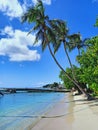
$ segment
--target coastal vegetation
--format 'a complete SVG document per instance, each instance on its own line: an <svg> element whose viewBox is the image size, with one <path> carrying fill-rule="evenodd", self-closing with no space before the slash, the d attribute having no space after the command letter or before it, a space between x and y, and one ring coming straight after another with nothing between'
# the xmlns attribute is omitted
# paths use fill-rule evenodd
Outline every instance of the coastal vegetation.
<svg viewBox="0 0 98 130"><path fill-rule="evenodd" d="M54 84L47 84L42 87L44 88L59 88L59 84L56 82L52 83Z"/></svg>
<svg viewBox="0 0 98 130"><path fill-rule="evenodd" d="M83 50L83 47L81 53L81 54L76 57L78 64L79 62L79 67L75 66L74 67L75 76L77 80L78 80L84 90L85 89L86 91L90 90L88 91L93 92L94 95L98 95L98 36L94 36L96 37L93 37L86 41L87 46L88 46L87 48ZM66 88L70 88L70 89L74 87L75 89L75 85L67 78L63 72L64 71L61 71L59 76L64 83L64 86L65 84ZM66 72L70 74L71 76L71 68L66 68Z"/></svg>
<svg viewBox="0 0 98 130"><path fill-rule="evenodd" d="M46 88L49 89L47 88L52 89L64 89L66 87L62 86L64 85L56 82L55 82L51 84L47 84L42 87L44 88Z"/></svg>
<svg viewBox="0 0 98 130"><path fill-rule="evenodd" d="M77 88L79 92L85 94L87 98L87 99L91 99L91 97L84 88L88 88L92 89L94 93L97 93L98 91L98 55L98 36L84 40L84 42L81 38L81 37L80 33L78 33L70 34L69 30L65 21L59 19L55 19L51 20L48 15L45 15L45 9L41 0L38 0L37 4L34 6L28 9L26 13L22 16L22 23L27 22L32 24L33 26L31 30L29 31L28 35L33 32L37 33L36 34L36 38L34 44L36 44L40 39L41 43L42 51L44 51L47 46L53 58L56 63L61 70L60 75L60 77L64 83L67 88L69 88L74 87L76 90ZM64 67L63 68L56 58L55 53L57 53L60 48L61 44L63 44L66 56L67 56L68 60L68 61L65 62L69 62L70 66L70 68L66 68L66 71ZM78 67L73 65L69 56L69 53L74 49L77 48L79 53L79 54L76 58L79 65ZM96 25L94 26L97 26L97 21L96 19ZM82 51L81 49L82 47Z"/></svg>

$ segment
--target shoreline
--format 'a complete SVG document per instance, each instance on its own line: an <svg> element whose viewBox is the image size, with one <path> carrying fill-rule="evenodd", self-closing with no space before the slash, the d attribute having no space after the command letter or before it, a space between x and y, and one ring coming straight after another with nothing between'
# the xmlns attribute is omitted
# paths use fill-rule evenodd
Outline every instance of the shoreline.
<svg viewBox="0 0 98 130"><path fill-rule="evenodd" d="M59 103L54 104L54 106L47 112L46 113L42 119L41 117L38 121L37 120L35 124L32 124L32 129L31 127L26 130L56 130L54 129L58 130L62 129L60 130L65 130L65 126L66 128L68 128L66 124L66 126L64 125L67 123L67 119L66 121L65 116L67 116L72 110L70 109L74 108L69 106L71 105L72 107L74 103L73 100L73 96L70 95L70 93L65 93L65 97L58 102ZM69 128L68 130L70 130Z"/></svg>
<svg viewBox="0 0 98 130"><path fill-rule="evenodd" d="M32 125L32 129L31 127L26 130L66 130L88 130L86 129L93 130L98 130L98 122L97 124L98 118L98 100L96 101L87 101L83 100L86 98L82 95L71 96L73 95L69 93L68 95L68 99L66 102L66 95L64 99L60 101L52 108L47 112L43 118L39 119L36 123Z"/></svg>
<svg viewBox="0 0 98 130"><path fill-rule="evenodd" d="M66 101L67 105L66 104L65 109L67 109L69 101L68 99L69 93L65 93L65 96L60 99L59 99L58 103L57 101L50 107L49 108L46 112L42 113L43 114L39 116L30 126L26 128L26 130L30 130L34 129L35 130L35 126L36 126L42 121L45 119L46 121L46 119L50 119L51 121L52 118L56 118L57 117L62 116L62 111L58 109L61 109L61 104L63 107L63 103L65 103ZM55 112L55 108L57 108L56 110ZM57 113L57 111L59 112L61 113Z"/></svg>
<svg viewBox="0 0 98 130"><path fill-rule="evenodd" d="M2 129L13 130L11 129L18 130L26 130L33 127L33 124L37 123L37 121L39 121L41 116L42 116L52 109L55 104L62 100L65 95L63 92L63 94L61 93L39 93L20 93L18 94L12 94L8 95L6 94L5 96L1 97L1 104L0 121L0 130Z"/></svg>

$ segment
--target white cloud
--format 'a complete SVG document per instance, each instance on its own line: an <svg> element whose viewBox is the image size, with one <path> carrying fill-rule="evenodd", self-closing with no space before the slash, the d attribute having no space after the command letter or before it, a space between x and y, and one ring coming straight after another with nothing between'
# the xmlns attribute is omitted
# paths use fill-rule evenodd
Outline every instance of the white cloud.
<svg viewBox="0 0 98 130"><path fill-rule="evenodd" d="M9 36L13 36L14 34L12 27L8 26L7 26L3 29L5 30L1 30L1 34L4 35L8 34Z"/></svg>
<svg viewBox="0 0 98 130"><path fill-rule="evenodd" d="M18 30L13 30L12 27L6 26L8 27L5 27L4 31L2 31L3 33L1 34L7 34L8 36L8 38L2 38L0 41L0 55L7 56L8 56L10 61L35 61L40 59L40 54L38 54L37 50L33 50L29 49L29 47L33 47L34 46L33 43L35 39L35 36L31 34L27 36L27 32L25 32ZM38 46L40 45L40 42L39 42L35 45Z"/></svg>
<svg viewBox="0 0 98 130"><path fill-rule="evenodd" d="M20 17L21 16L23 12L23 9L22 4L21 6L18 0L0 0L0 10L6 14L8 16L13 17L11 18L16 17Z"/></svg>
<svg viewBox="0 0 98 130"><path fill-rule="evenodd" d="M27 6L28 6L32 5L32 1L34 4L38 1L36 0L30 0L28 3L28 0L24 0L24 1L21 5L19 1L20 0L0 0L0 10L3 12L8 16L12 18L18 17L22 17L20 16L22 15L24 11L26 11ZM43 2L44 3L50 5L51 4L51 0L42 0Z"/></svg>
<svg viewBox="0 0 98 130"><path fill-rule="evenodd" d="M43 3L45 3L49 5L51 4L51 0L43 0Z"/></svg>

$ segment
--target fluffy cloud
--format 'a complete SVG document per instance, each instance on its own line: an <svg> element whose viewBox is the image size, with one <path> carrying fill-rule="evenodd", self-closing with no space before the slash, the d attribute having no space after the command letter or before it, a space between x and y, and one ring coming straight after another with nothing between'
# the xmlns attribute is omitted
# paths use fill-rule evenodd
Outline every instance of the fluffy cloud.
<svg viewBox="0 0 98 130"><path fill-rule="evenodd" d="M33 61L38 60L40 59L40 55L38 54L37 50L28 49L31 47L31 48L34 47L33 43L35 39L35 36L31 34L28 36L27 37L27 32L25 32L18 30L13 30L12 27L7 26L2 32L1 34L4 35L4 34L8 36L7 38L2 38L0 41L0 55L7 56L8 56L10 61ZM39 42L35 45L38 46L40 45L40 42Z"/></svg>
<svg viewBox="0 0 98 130"><path fill-rule="evenodd" d="M1 30L1 35L7 35L8 33L9 36L13 36L14 34L12 27L8 26L7 26L3 29L5 30Z"/></svg>
<svg viewBox="0 0 98 130"><path fill-rule="evenodd" d="M37 1L38 0L30 0L28 3L28 0L24 0L24 1L21 5L19 1L20 0L0 0L0 10L3 12L8 16L12 18L19 17L21 16L26 9L26 7L32 4L33 1L34 5ZM48 5L51 4L51 0L43 0L43 3L48 4Z"/></svg>
<svg viewBox="0 0 98 130"><path fill-rule="evenodd" d="M23 12L23 8L20 4L18 0L14 0L10 1L11 0L0 0L0 10L6 14L7 16L14 17L20 17L21 16Z"/></svg>
<svg viewBox="0 0 98 130"><path fill-rule="evenodd" d="M51 4L51 0L43 0L43 3L45 3L49 5Z"/></svg>

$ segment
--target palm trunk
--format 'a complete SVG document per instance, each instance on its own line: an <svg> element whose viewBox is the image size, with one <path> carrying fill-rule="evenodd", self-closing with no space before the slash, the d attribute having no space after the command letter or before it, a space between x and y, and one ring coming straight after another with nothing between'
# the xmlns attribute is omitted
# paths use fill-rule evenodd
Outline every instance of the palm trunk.
<svg viewBox="0 0 98 130"><path fill-rule="evenodd" d="M48 43L48 47L51 54L54 60L60 69L66 74L67 78L71 80L78 88L87 98L88 100L92 99L90 95L83 90L78 84L77 82L72 79L68 73L64 70L55 57L51 49L49 44Z"/></svg>
<svg viewBox="0 0 98 130"><path fill-rule="evenodd" d="M47 43L50 53L52 56L58 67L65 73L66 77L74 83L82 93L86 96L88 100L91 99L91 96L84 91L75 80L73 80L70 76L63 68L59 63L55 57L51 49L50 45L48 41L48 38L46 34L46 27L44 22L43 26L44 30L44 35L46 38L46 40L48 44Z"/></svg>
<svg viewBox="0 0 98 130"><path fill-rule="evenodd" d="M68 53L66 47L66 42L63 42L65 53L69 62L71 69L72 75L75 82L77 82L78 85L79 83L76 78L75 74L71 61ZM79 88L77 88L79 93L80 92L81 92ZM80 86L80 85L79 84L79 86Z"/></svg>
<svg viewBox="0 0 98 130"><path fill-rule="evenodd" d="M76 80L73 68L70 58L66 49L66 43L65 42L63 43L65 52L69 62L71 69L73 78L77 83L77 80Z"/></svg>

